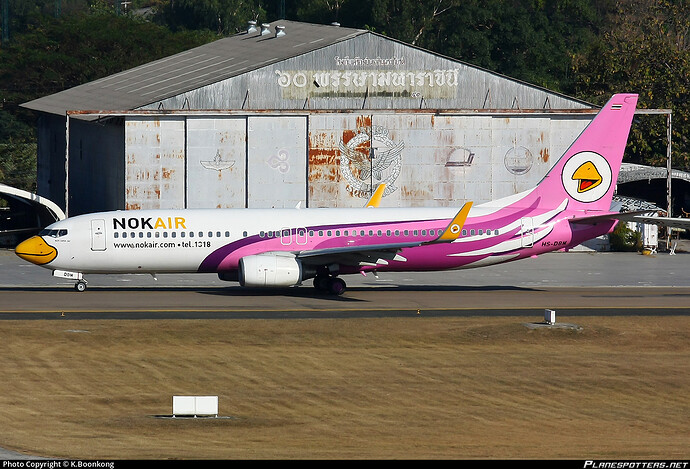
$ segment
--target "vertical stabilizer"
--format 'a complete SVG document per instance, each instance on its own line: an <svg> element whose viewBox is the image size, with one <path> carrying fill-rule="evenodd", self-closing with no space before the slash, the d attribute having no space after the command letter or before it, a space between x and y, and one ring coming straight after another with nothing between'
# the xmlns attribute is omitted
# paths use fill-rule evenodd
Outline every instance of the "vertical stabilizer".
<svg viewBox="0 0 690 469"><path fill-rule="evenodd" d="M638 98L638 94L615 94L569 148L541 182L538 187L538 195L544 200L559 202L568 199L568 210L594 210L609 211Z"/></svg>

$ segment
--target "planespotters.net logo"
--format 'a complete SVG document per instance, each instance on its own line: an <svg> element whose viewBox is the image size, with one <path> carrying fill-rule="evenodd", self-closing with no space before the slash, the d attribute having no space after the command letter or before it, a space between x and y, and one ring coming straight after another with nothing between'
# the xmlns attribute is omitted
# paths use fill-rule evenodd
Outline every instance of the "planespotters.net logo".
<svg viewBox="0 0 690 469"><path fill-rule="evenodd" d="M600 461L586 460L583 466L584 469L688 469L688 461L668 461L664 460L656 461Z"/></svg>
<svg viewBox="0 0 690 469"><path fill-rule="evenodd" d="M562 175L562 183L567 193L574 199L580 202L587 203L595 202L603 197L610 189L612 182L612 171L609 164L603 156L597 153L587 151L575 154L567 161L563 168Z"/></svg>

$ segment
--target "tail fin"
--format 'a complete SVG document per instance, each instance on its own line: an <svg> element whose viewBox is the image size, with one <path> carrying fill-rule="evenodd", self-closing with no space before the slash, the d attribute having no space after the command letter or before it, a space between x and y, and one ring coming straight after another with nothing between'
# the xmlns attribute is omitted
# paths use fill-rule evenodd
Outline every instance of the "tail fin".
<svg viewBox="0 0 690 469"><path fill-rule="evenodd" d="M576 210L594 210L609 211L638 98L638 94L616 94L611 98L540 183L537 190L542 199L562 201L568 199L568 208Z"/></svg>

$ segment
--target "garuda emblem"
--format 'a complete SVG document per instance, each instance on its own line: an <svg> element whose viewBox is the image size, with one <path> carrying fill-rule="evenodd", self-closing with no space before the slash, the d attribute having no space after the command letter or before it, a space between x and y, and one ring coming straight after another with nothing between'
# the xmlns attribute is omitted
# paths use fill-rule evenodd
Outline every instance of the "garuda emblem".
<svg viewBox="0 0 690 469"><path fill-rule="evenodd" d="M366 198L370 196L381 183L387 184L383 195L386 196L398 189L394 184L400 173L402 166L402 151L404 147L404 143L397 144L391 140L387 129L379 126L372 126L371 129L358 129L358 133L345 144L342 140L339 145L341 154L340 167L341 172L348 182L347 190L357 197Z"/></svg>

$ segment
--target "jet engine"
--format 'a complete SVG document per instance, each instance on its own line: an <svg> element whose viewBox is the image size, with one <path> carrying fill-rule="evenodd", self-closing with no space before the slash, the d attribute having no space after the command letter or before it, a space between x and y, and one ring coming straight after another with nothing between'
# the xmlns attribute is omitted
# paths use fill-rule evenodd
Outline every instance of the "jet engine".
<svg viewBox="0 0 690 469"><path fill-rule="evenodd" d="M250 287L286 287L299 285L305 278L302 265L293 255L282 255L279 253L266 253L264 254L252 255L241 258L239 264L239 279L240 285Z"/></svg>

